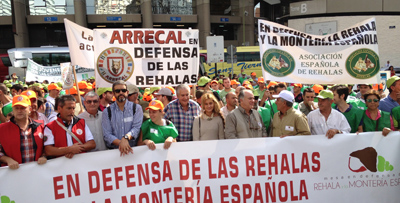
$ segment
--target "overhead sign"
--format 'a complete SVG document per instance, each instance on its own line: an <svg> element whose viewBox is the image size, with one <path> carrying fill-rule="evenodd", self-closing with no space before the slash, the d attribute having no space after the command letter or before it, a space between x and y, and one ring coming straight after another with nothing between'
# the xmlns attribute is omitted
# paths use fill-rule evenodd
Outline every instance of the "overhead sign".
<svg viewBox="0 0 400 203"><path fill-rule="evenodd" d="M224 37L222 36L207 36L206 40L207 48L207 63L219 63L224 62Z"/></svg>
<svg viewBox="0 0 400 203"><path fill-rule="evenodd" d="M329 35L319 36L309 34L278 24L260 19L258 23L259 31L260 57L262 62L263 72L263 77L271 80L284 82L303 83L324 84L346 84L350 82L357 84L364 84L362 83L374 84L380 82L380 74L379 76L380 65L375 18L371 18L344 30Z"/></svg>
<svg viewBox="0 0 400 203"><path fill-rule="evenodd" d="M108 21L122 21L122 17L120 16L107 16L106 19Z"/></svg>
<svg viewBox="0 0 400 203"><path fill-rule="evenodd" d="M199 34L198 30L190 29L94 29L94 45L96 48L94 52L96 67L96 86L101 87L111 87L113 83L119 80L123 80L139 87L162 86L176 86L180 84L196 84L199 64Z"/></svg>
<svg viewBox="0 0 400 203"><path fill-rule="evenodd" d="M181 21L181 17L170 17L170 21Z"/></svg>
<svg viewBox="0 0 400 203"><path fill-rule="evenodd" d="M163 144L157 144L155 150L149 150L147 146L133 147L134 153L121 157L118 149L76 155L71 159L63 157L50 160L45 165L39 165L35 162L22 165L19 169L13 170L6 167L0 168L0 183L1 199L24 203L39 202L56 202L63 203L80 202L103 203L178 202L194 203L219 202L319 202L327 203L348 202L398 202L400 185L400 132L394 131L384 138L380 132L338 135L328 140L324 135L308 136L290 136L283 138L261 138L173 143L168 150L163 149Z"/></svg>
<svg viewBox="0 0 400 203"><path fill-rule="evenodd" d="M58 21L58 17L44 17L44 21L47 22L51 22Z"/></svg>

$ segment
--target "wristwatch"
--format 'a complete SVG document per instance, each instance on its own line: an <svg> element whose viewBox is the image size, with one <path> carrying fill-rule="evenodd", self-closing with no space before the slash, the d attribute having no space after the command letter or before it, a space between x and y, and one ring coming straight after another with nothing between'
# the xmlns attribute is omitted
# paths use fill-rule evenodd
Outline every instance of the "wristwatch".
<svg viewBox="0 0 400 203"><path fill-rule="evenodd" d="M131 140L129 139L130 137L130 136L126 134L122 137L124 138L128 140Z"/></svg>

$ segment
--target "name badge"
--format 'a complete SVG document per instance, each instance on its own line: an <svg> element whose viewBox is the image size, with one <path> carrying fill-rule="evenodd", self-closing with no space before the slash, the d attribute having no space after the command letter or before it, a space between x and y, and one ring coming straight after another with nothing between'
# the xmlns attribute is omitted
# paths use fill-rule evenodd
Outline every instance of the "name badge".
<svg viewBox="0 0 400 203"><path fill-rule="evenodd" d="M158 134L158 130L156 129L151 128L150 131L150 133Z"/></svg>
<svg viewBox="0 0 400 203"><path fill-rule="evenodd" d="M133 117L126 117L125 119L124 117L124 122L129 122L133 121Z"/></svg>
<svg viewBox="0 0 400 203"><path fill-rule="evenodd" d="M292 126L285 126L285 130L288 131L294 131L294 127Z"/></svg>

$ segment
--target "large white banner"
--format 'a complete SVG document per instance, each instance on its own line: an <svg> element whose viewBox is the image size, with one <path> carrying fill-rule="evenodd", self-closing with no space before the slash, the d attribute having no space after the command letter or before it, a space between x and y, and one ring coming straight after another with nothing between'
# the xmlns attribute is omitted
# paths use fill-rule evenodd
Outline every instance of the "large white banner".
<svg viewBox="0 0 400 203"><path fill-rule="evenodd" d="M82 67L94 69L94 61L93 30L83 27L65 18L64 17L64 21L68 44L70 52L71 63L73 66L77 65Z"/></svg>
<svg viewBox="0 0 400 203"><path fill-rule="evenodd" d="M114 82L118 80L124 80L139 87L162 86L175 86L181 84L196 84L199 64L199 45L198 30L186 29L94 29L94 38L96 70L96 86L101 87L111 87Z"/></svg>
<svg viewBox="0 0 400 203"><path fill-rule="evenodd" d="M378 83L380 79L379 73L380 65L376 27L376 22L374 17L344 30L331 34L322 36L307 34L279 24L263 20L258 21L260 52L264 78L271 80L286 82L324 84L341 84L354 83L358 84L367 83Z"/></svg>
<svg viewBox="0 0 400 203"><path fill-rule="evenodd" d="M37 81L41 82L45 80L49 81L50 82L62 82L62 78L61 67L59 66L43 66L39 64L38 64L31 59L28 59L28 63L26 75L26 81ZM77 67L76 70L77 80L79 81L86 80L91 77L95 74L93 69L90 69L81 67Z"/></svg>
<svg viewBox="0 0 400 203"><path fill-rule="evenodd" d="M317 203L358 202L368 203L385 202L400 202L400 132L393 132L384 138L379 131L369 133L337 135L329 141L324 135L312 136L297 136L281 138L264 138L173 143L170 149L164 150L161 143L154 152L143 146L134 148L134 153L121 158L118 150L106 151L76 155L71 159L61 157L42 165L35 163L24 164L17 171L0 167L0 195L5 196L17 203L44 202L88 202L92 203L167 202L221 202L313 202Z"/></svg>

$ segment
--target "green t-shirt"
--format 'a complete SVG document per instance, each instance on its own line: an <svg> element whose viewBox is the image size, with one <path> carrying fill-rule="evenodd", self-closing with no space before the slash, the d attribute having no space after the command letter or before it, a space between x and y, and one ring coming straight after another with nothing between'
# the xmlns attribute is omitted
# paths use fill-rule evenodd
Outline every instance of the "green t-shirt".
<svg viewBox="0 0 400 203"><path fill-rule="evenodd" d="M12 112L13 111L12 108L12 102L9 103L4 106L3 105L2 112L5 117L6 117L8 113ZM1 120L0 122L1 124Z"/></svg>
<svg viewBox="0 0 400 203"><path fill-rule="evenodd" d="M239 80L239 81L242 85L244 81L248 79L247 77L243 77L245 78L241 77L237 79Z"/></svg>
<svg viewBox="0 0 400 203"><path fill-rule="evenodd" d="M147 140L145 139L151 140L156 144L160 143L164 143L167 138L170 137L176 138L178 136L178 132L172 122L166 120L167 125L163 126L160 126L153 123L151 119L149 119L142 123L141 129L143 136L142 140Z"/></svg>
<svg viewBox="0 0 400 203"><path fill-rule="evenodd" d="M256 96L259 96L261 99L263 97L264 93L267 89L265 86L265 89L261 91L259 88L254 89L253 93L255 97Z"/></svg>
<svg viewBox="0 0 400 203"><path fill-rule="evenodd" d="M235 92L235 91L232 87L231 90L227 92L227 91L224 90L226 89L221 90L219 94L224 104L226 104L226 98L225 100L226 95L230 92Z"/></svg>

